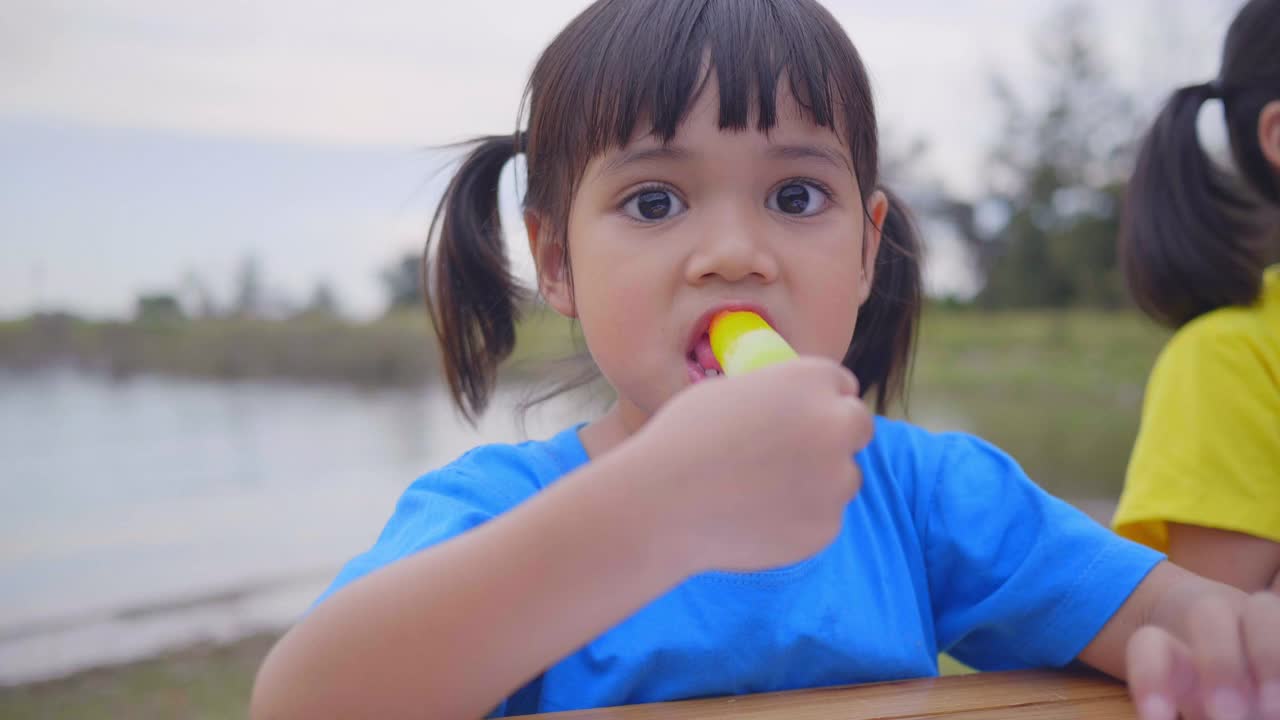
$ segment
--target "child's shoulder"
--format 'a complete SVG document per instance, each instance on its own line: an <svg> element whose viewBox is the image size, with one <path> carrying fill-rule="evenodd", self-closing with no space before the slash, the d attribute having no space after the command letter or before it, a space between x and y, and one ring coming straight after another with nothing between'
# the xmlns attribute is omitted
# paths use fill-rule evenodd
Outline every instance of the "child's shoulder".
<svg viewBox="0 0 1280 720"><path fill-rule="evenodd" d="M1176 332L1166 348L1166 352L1177 352L1194 347L1213 346L1225 343L1254 343L1259 341L1280 342L1280 266L1274 266L1265 273L1260 295L1256 302L1248 306L1229 306L1220 308L1193 319Z"/></svg>
<svg viewBox="0 0 1280 720"><path fill-rule="evenodd" d="M1188 373L1200 378L1215 377L1272 377L1280 368L1280 287L1268 289L1263 299L1251 306L1224 307L1197 317L1176 331L1159 353L1153 369L1153 378L1181 376Z"/></svg>
<svg viewBox="0 0 1280 720"><path fill-rule="evenodd" d="M420 482L448 478L463 478L475 481L494 481L508 480L532 483L537 490L587 462L587 455L578 435L579 426L575 425L548 438L511 443L492 443L476 446L449 463L424 475Z"/></svg>
<svg viewBox="0 0 1280 720"><path fill-rule="evenodd" d="M930 430L906 420L875 416L875 435L866 450L874 460L883 462L892 473L898 476L906 475L916 478L936 478L963 473L995 471L1021 473L1015 461L1004 451L982 438L967 432Z"/></svg>
<svg viewBox="0 0 1280 720"><path fill-rule="evenodd" d="M872 443L891 451L911 452L928 455L947 454L972 448L1001 452L983 438L968 432L955 430L932 430L908 420L877 415L874 419L875 431Z"/></svg>
<svg viewBox="0 0 1280 720"><path fill-rule="evenodd" d="M981 518L986 521L1013 516L1030 507L1040 507L1046 500L1045 494L1010 455L986 440L967 432L930 430L907 421L877 417L874 438L859 457L863 473L863 492L870 490L870 496L901 497L910 508L918 528L927 533L930 528L968 528Z"/></svg>

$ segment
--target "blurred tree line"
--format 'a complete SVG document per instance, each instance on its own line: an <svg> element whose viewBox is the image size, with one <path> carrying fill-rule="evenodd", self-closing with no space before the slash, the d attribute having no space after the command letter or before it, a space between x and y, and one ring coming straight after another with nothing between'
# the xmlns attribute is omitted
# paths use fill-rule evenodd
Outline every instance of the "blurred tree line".
<svg viewBox="0 0 1280 720"><path fill-rule="evenodd" d="M1044 27L1030 37L1036 50L1037 84L1020 92L1007 77L997 74L991 78L992 101L1000 107L998 140L987 150L985 184L975 201L947 195L925 168L926 145L918 140L899 147L887 142L883 160L885 175L907 188L908 201L932 226L924 228L926 243L939 227L962 243L980 289L973 298L961 300L985 309L1083 307L1113 309L1128 303L1117 261L1116 244L1124 186L1142 129L1134 101L1107 73L1097 38L1097 20L1085 3L1074 1L1058 7ZM187 275L176 298L154 293L138 297L136 317L164 319L177 316L285 318L339 316L341 307L331 286L319 281L306 303L289 302L266 289L259 264L250 256L240 265L231 302L220 308L198 277ZM387 313L422 307L423 292L418 250L391 259L378 274Z"/></svg>
<svg viewBox="0 0 1280 720"><path fill-rule="evenodd" d="M1007 76L996 72L990 79L991 100L999 109L997 138L986 150L983 185L973 200L956 197L930 178L924 163L927 147L920 141L901 147L886 142L882 162L883 172L896 187L904 187L908 203L922 217L928 267L938 250L939 234L962 245L968 271L975 275L976 294L953 297L934 291L949 304L971 304L984 309L1022 308L1055 309L1074 307L1114 309L1129 305L1117 258L1117 240L1125 186L1144 128L1136 101L1107 70L1097 38L1097 21L1088 4L1073 2L1059 6L1044 27L1029 37L1035 50L1035 84L1019 90Z"/></svg>
<svg viewBox="0 0 1280 720"><path fill-rule="evenodd" d="M242 259L235 273L232 296L227 303L219 303L202 274L192 269L184 273L174 291L148 291L139 293L135 299L134 320L144 323L160 324L195 318L206 319L286 319L303 318L337 319L341 314L340 301L331 284L323 279L317 281L306 300L300 303L268 285L260 260L249 254Z"/></svg>
<svg viewBox="0 0 1280 720"><path fill-rule="evenodd" d="M981 275L982 287L974 301L983 308L1056 308L1073 307L1118 308L1128 302L1117 260L1116 246L1124 187L1142 130L1133 99L1118 86L1104 68L1095 36L1096 20L1083 3L1062 6L1036 37L1039 84L1030 98L1018 94L1006 78L998 75L992 79L993 96L1001 108L1002 124L998 143L988 151L987 196L955 215ZM979 213L986 215L988 228L976 220Z"/></svg>
<svg viewBox="0 0 1280 720"><path fill-rule="evenodd" d="M976 301L983 307L1119 307L1127 301L1117 261L1116 245L1124 186L1141 131L1132 99L1114 83L1102 65L1093 32L1094 20L1084 5L1070 5L1061 9L1038 38L1037 48L1042 80L1038 108L1019 96L1003 77L993 78L994 94L1002 110L1001 142L991 149L988 160L990 193L985 202L1006 220L990 237L969 236L985 281Z"/></svg>

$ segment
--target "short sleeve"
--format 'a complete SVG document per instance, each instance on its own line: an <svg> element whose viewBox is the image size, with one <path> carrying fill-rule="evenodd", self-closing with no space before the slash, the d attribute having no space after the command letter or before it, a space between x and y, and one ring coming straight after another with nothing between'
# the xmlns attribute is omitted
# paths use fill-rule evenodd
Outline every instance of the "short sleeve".
<svg viewBox="0 0 1280 720"><path fill-rule="evenodd" d="M330 585L313 604L313 608L344 587L369 574L409 556L458 536L514 508L560 477L587 462L587 455L579 440L576 425L546 442L529 442L518 445L490 445L476 448L449 465L420 477L402 494L393 514L372 548L348 562ZM539 676L498 705L488 717L536 712L541 681Z"/></svg>
<svg viewBox="0 0 1280 720"><path fill-rule="evenodd" d="M347 563L313 605L318 605L338 590L376 570L468 531L509 510L535 493L539 485L537 475L515 460L506 449L495 446L475 449L448 466L424 475L411 484L398 501L393 514L373 546Z"/></svg>
<svg viewBox="0 0 1280 720"><path fill-rule="evenodd" d="M1117 536L1075 508L1038 488L1009 456L977 438L958 434L941 436L948 442L932 483L924 535L928 578L939 647L969 665L984 670L1062 666L1074 660L1163 556Z"/></svg>
<svg viewBox="0 0 1280 720"><path fill-rule="evenodd" d="M1168 547L1167 521L1178 522L1240 532L1280 542L1280 352L1275 343L1241 325L1216 322L1233 316L1203 317L1204 322L1187 326L1174 337L1158 359L1148 383L1140 428L1126 476L1126 484L1114 522L1119 533L1163 551Z"/></svg>

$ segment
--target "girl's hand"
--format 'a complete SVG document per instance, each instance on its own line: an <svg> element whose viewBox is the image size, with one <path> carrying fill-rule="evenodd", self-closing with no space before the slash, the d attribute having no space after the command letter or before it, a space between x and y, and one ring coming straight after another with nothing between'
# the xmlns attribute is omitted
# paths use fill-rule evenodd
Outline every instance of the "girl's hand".
<svg viewBox="0 0 1280 720"><path fill-rule="evenodd" d="M666 509L660 532L665 532L690 573L709 569L758 570L798 561L823 549L839 533L845 508L861 487L861 474L852 456L869 442L873 429L872 416L859 398L857 381L849 370L830 360L806 357L744 375L702 382L673 397L636 436L634 447L646 466L646 481Z"/></svg>
<svg viewBox="0 0 1280 720"><path fill-rule="evenodd" d="M1181 717L1193 720L1280 720L1280 595L1264 592L1249 596L1241 606L1219 596L1209 595L1189 606L1182 626L1186 631L1182 640L1166 630L1149 624L1131 637L1127 649L1127 674L1132 696L1143 720L1172 720L1181 712Z"/></svg>

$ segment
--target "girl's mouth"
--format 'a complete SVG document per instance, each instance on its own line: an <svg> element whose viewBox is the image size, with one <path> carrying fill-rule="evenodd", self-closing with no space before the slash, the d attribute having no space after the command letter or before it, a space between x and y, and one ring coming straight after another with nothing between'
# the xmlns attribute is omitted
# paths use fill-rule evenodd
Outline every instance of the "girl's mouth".
<svg viewBox="0 0 1280 720"><path fill-rule="evenodd" d="M712 351L708 334L704 333L693 344L686 356L686 364L689 378L691 383L696 383L711 378L721 376L723 372L720 364Z"/></svg>

